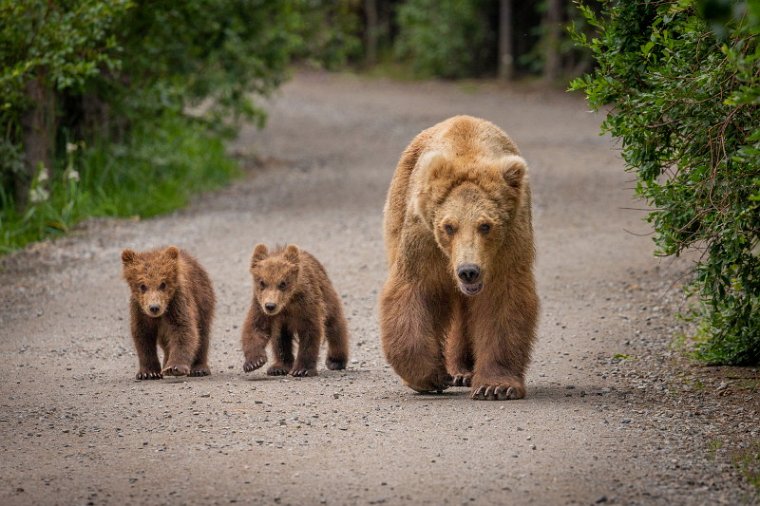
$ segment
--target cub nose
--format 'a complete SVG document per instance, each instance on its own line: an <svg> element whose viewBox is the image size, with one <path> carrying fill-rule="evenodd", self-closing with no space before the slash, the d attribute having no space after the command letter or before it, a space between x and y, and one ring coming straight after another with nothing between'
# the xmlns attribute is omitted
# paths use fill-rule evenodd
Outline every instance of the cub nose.
<svg viewBox="0 0 760 506"><path fill-rule="evenodd" d="M159 312L160 308L160 306L156 304L153 304L149 306L149 310L152 314L156 314Z"/></svg>
<svg viewBox="0 0 760 506"><path fill-rule="evenodd" d="M468 284L471 284L477 281L480 275L480 269L477 265L473 264L462 264L457 270L457 275L459 279Z"/></svg>
<svg viewBox="0 0 760 506"><path fill-rule="evenodd" d="M275 303L268 302L270 303L265 303L264 306L267 311L274 311L276 308L277 307Z"/></svg>

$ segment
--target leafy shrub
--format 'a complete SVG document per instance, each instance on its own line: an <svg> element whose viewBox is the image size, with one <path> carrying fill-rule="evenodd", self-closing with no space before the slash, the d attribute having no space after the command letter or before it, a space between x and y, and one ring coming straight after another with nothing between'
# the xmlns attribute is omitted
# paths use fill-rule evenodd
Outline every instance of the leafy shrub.
<svg viewBox="0 0 760 506"><path fill-rule="evenodd" d="M408 0L398 7L397 16L399 33L395 43L395 50L398 57L411 63L413 70L422 77L438 76L448 78L466 77L476 75L492 65L487 64L493 61L494 32L490 30L481 0Z"/></svg>
<svg viewBox="0 0 760 506"><path fill-rule="evenodd" d="M697 248L705 252L696 265L696 275L690 290L699 298L693 315L699 322L698 356L711 363L751 364L760 362L760 121L757 110L760 103L760 48L758 42L758 12L752 12L752 2L733 2L738 7L720 35L712 31L691 0L669 0L632 2L604 0L605 16L596 16L591 8L580 6L586 18L599 32L595 39L576 33L577 41L590 48L598 65L595 72L573 81L572 89L584 90L593 109L612 104L602 128L621 140L623 160L638 179L636 191L653 207L647 218L654 227L658 255L677 255L688 248Z"/></svg>

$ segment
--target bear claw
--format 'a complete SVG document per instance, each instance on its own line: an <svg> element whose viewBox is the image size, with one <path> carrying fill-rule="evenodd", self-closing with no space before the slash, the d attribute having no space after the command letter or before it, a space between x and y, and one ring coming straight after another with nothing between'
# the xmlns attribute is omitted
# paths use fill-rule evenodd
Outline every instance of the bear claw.
<svg viewBox="0 0 760 506"><path fill-rule="evenodd" d="M243 366L244 372L251 372L259 368L265 364L267 360L265 356L251 361L247 361Z"/></svg>
<svg viewBox="0 0 760 506"><path fill-rule="evenodd" d="M506 385L500 385L496 386L492 385L483 385L473 390L471 398L475 400L511 400L519 398L517 389L512 386Z"/></svg>
<svg viewBox="0 0 760 506"><path fill-rule="evenodd" d="M269 367L267 371L267 375L274 376L281 376L289 374L289 368L283 365L274 365Z"/></svg>
<svg viewBox="0 0 760 506"><path fill-rule="evenodd" d="M211 375L210 370L207 366L204 366L202 367L193 368L190 373L190 376L195 377L199 377Z"/></svg>
<svg viewBox="0 0 760 506"><path fill-rule="evenodd" d="M295 377L303 377L316 376L318 375L316 369L308 369L303 368L299 369L295 369L291 370L289 374Z"/></svg>
<svg viewBox="0 0 760 506"><path fill-rule="evenodd" d="M136 374L136 380L151 380L162 379L162 373L157 371L141 371Z"/></svg>
<svg viewBox="0 0 760 506"><path fill-rule="evenodd" d="M186 365L177 365L173 366L167 366L160 372L164 375L171 376L188 376L190 373L190 367Z"/></svg>
<svg viewBox="0 0 760 506"><path fill-rule="evenodd" d="M464 373L460 374L456 374L452 376L451 386L463 386L467 387L471 386L472 373Z"/></svg>

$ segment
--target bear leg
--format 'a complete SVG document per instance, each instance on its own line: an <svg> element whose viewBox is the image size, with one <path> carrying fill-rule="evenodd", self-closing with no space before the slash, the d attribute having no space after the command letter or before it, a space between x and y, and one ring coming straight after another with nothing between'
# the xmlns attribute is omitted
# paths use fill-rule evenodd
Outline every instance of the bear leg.
<svg viewBox="0 0 760 506"><path fill-rule="evenodd" d="M251 372L263 366L267 362L266 347L270 336L255 326L255 310L253 304L249 309L242 329L241 338L241 343L245 361L243 367L244 372Z"/></svg>
<svg viewBox="0 0 760 506"><path fill-rule="evenodd" d="M424 291L419 285L406 282L397 282L392 274L382 292L380 302L380 314L381 340L386 358L394 369L402 378L407 386L419 392L442 391L450 386L451 379L445 368L442 344L444 330L443 323L448 320L448 309L445 297L434 297Z"/></svg>
<svg viewBox="0 0 760 506"><path fill-rule="evenodd" d="M141 310L133 304L132 309L131 329L133 339L138 357L139 364L139 368L135 379L142 380L162 379L161 366L157 352L157 329L155 323L146 320L140 313Z"/></svg>
<svg viewBox="0 0 760 506"><path fill-rule="evenodd" d="M345 369L348 359L348 338L347 323L341 311L336 314L332 315L326 320L325 327L325 336L327 343L327 356L325 362L326 367L331 370L340 370Z"/></svg>
<svg viewBox="0 0 760 506"><path fill-rule="evenodd" d="M316 365L318 358L319 350L324 330L320 325L321 319L314 319L317 321L310 321L298 329L299 343L298 352L293 366L289 374L295 377L318 376Z"/></svg>
<svg viewBox="0 0 760 506"><path fill-rule="evenodd" d="M272 347L275 363L267 369L267 374L274 376L286 375L290 372L294 360L293 353L293 336L289 329L283 327L277 333L272 336Z"/></svg>
<svg viewBox="0 0 760 506"><path fill-rule="evenodd" d="M466 330L466 310L459 297L457 297L453 307L451 326L448 333L445 349L445 353L447 369L452 378L452 386L470 386L473 373L474 361L471 342Z"/></svg>
<svg viewBox="0 0 760 506"><path fill-rule="evenodd" d="M491 318L475 317L470 320L473 345L476 359L474 373L471 382L471 398L478 400L502 400L521 399L525 397L524 377L529 361L535 334L535 311L520 311L513 307L507 308L499 315L494 315L491 309ZM527 305L520 306L525 309Z"/></svg>
<svg viewBox="0 0 760 506"><path fill-rule="evenodd" d="M169 376L188 376L191 372L191 367L200 345L196 327L191 325L172 325L166 331L165 346L166 354L164 366L162 374Z"/></svg>

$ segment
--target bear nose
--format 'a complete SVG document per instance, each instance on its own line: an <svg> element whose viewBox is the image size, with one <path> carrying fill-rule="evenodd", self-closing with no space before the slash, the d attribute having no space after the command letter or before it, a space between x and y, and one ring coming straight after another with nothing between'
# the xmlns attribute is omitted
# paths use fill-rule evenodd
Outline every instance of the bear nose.
<svg viewBox="0 0 760 506"><path fill-rule="evenodd" d="M466 283L471 284L477 281L480 275L480 269L477 265L473 264L465 264L460 266L457 270L457 274L460 279L461 280Z"/></svg>
<svg viewBox="0 0 760 506"><path fill-rule="evenodd" d="M265 303L265 305L264 306L267 311L272 311L276 309L276 304L274 303L268 302L270 303Z"/></svg>
<svg viewBox="0 0 760 506"><path fill-rule="evenodd" d="M149 309L152 314L156 314L159 312L160 308L160 306L156 304L153 304L149 306Z"/></svg>

